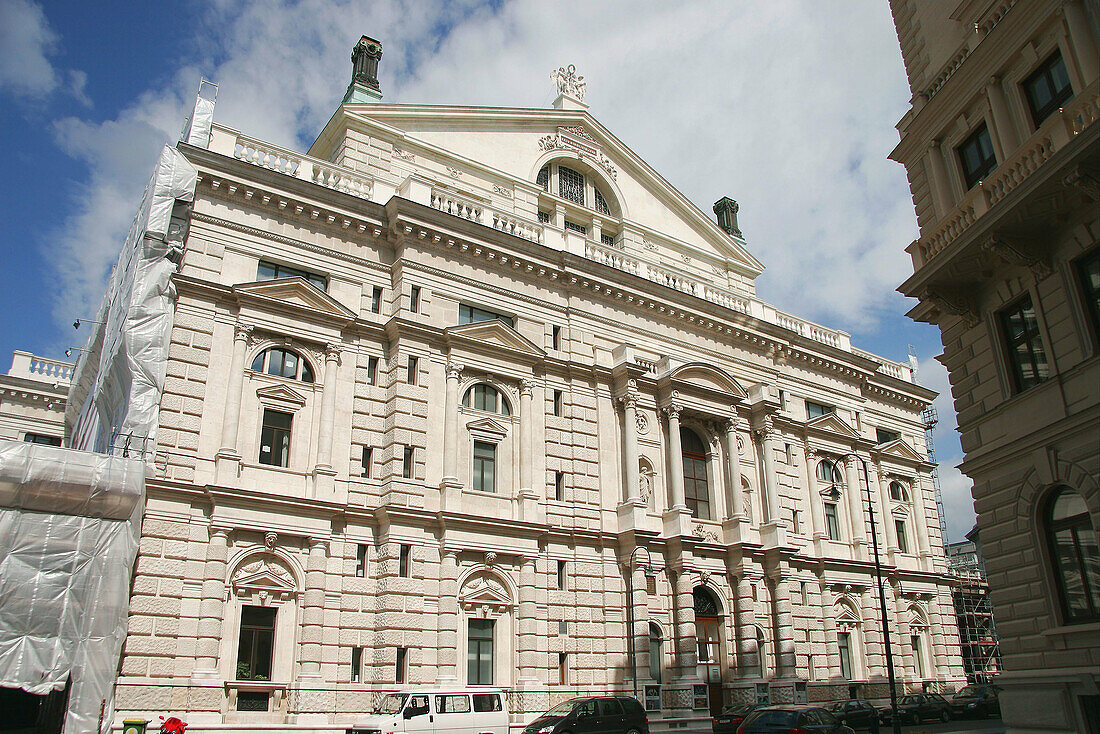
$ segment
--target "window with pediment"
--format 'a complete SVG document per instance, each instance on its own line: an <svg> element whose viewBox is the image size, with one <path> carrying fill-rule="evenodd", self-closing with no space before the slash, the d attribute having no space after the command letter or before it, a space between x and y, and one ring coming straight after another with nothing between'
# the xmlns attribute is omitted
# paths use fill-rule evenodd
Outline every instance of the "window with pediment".
<svg viewBox="0 0 1100 734"><path fill-rule="evenodd" d="M680 428L684 479L685 500L694 517L707 520L712 519L710 494L708 484L707 447L699 436L690 428Z"/></svg>
<svg viewBox="0 0 1100 734"><path fill-rule="evenodd" d="M314 383L314 373L308 362L295 351L280 347L271 347L257 354L252 363L251 367L253 371L308 383Z"/></svg>

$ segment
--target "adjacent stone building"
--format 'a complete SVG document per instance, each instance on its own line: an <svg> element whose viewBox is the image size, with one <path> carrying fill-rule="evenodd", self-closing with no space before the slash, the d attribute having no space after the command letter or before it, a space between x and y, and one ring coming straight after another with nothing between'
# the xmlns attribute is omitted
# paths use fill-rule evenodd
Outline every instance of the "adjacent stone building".
<svg viewBox="0 0 1100 734"><path fill-rule="evenodd" d="M780 311L756 297L753 280L763 271L737 226L737 202L723 197L709 219L587 112L583 84L570 66L555 73L560 94L552 110L380 104L375 71L382 46L365 37L354 50L355 75L346 97L307 154L286 150L216 124L177 147L199 174L172 280L176 295L156 449L118 690L119 716L178 713L193 724L339 729L395 684L484 684L506 688L517 720L577 693L637 690L655 718L708 721L710 711L737 700L827 700L888 695L869 518L874 512L899 681L905 689L953 690L964 680L920 414L934 394L914 383L909 368L852 347L848 335Z"/></svg>
<svg viewBox="0 0 1100 734"><path fill-rule="evenodd" d="M920 300L909 316L940 326L965 455L961 469L973 480L978 522L1003 661L1001 706L1009 731L1096 732L1100 716L1100 562L1096 530L1100 525L1100 150L1100 54L1097 47L1100 10L1094 1L980 0L955 3L890 0L913 95L913 106L900 121L901 142L891 156L907 166L921 237L909 246L915 273L899 289Z"/></svg>
<svg viewBox="0 0 1100 734"><path fill-rule="evenodd" d="M17 350L12 354L12 364L6 375L0 375L0 440L13 440L60 446L64 432L64 408L73 368L72 363L50 359Z"/></svg>

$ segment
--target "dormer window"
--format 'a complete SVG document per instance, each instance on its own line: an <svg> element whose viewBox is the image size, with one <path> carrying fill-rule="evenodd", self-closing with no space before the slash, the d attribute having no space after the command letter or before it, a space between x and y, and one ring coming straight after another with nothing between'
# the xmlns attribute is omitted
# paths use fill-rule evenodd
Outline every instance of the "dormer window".
<svg viewBox="0 0 1100 734"><path fill-rule="evenodd" d="M273 347L265 350L256 356L250 368L255 371L308 383L314 383L314 376L309 364L296 353L286 349Z"/></svg>
<svg viewBox="0 0 1100 734"><path fill-rule="evenodd" d="M537 185L548 193L553 193L562 199L592 210L609 217L617 216L606 193L606 188L596 175L584 172L565 164L549 163L541 168L536 179Z"/></svg>

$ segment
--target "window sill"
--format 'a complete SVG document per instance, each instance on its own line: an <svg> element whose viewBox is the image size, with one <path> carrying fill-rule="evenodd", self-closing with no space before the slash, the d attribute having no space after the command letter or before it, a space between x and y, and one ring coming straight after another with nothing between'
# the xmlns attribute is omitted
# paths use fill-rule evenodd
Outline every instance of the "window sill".
<svg viewBox="0 0 1100 734"><path fill-rule="evenodd" d="M290 684L283 682L240 680L232 680L224 683L226 689L232 689L250 691L274 691L278 690L285 691Z"/></svg>
<svg viewBox="0 0 1100 734"><path fill-rule="evenodd" d="M1072 624L1068 624L1044 630L1039 633L1045 637L1052 638L1062 638L1079 635L1090 635L1100 633L1100 620Z"/></svg>

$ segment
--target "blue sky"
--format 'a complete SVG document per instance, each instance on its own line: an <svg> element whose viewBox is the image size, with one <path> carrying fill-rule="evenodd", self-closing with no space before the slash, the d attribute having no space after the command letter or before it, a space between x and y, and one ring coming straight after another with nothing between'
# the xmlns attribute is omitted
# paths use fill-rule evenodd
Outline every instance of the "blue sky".
<svg viewBox="0 0 1100 734"><path fill-rule="evenodd" d="M380 75L386 102L547 107L554 96L549 71L572 62L588 80L590 112L703 209L725 194L741 202L740 223L752 252L769 268L757 283L760 296L785 310L852 333L855 345L900 361L914 345L925 385L946 393L946 372L933 359L941 350L937 329L904 318L912 304L893 290L912 270L903 248L918 235L903 168L885 158L898 139L894 125L907 108L909 93L886 0L851 0L846 2L697 0L683 3L396 0L198 0L186 3L0 1L0 146L9 174L0 180L0 313L0 358L15 348L55 357L83 341L71 321L94 316L104 282L160 145L177 135L202 74L221 84L215 120L282 145L305 150L337 105L350 77L349 49L363 32L384 42ZM952 537L959 538L973 523L968 481L952 467L961 457L949 395L936 402L942 421L937 437Z"/></svg>

